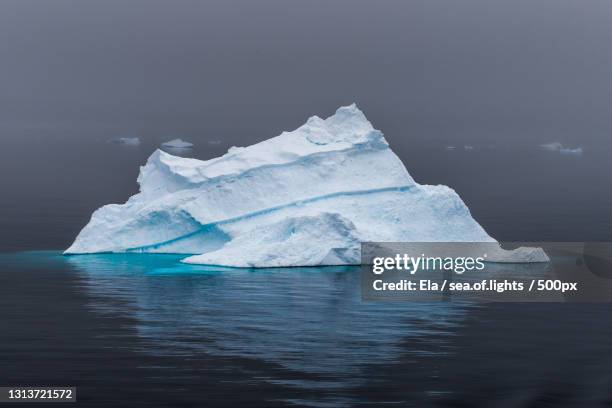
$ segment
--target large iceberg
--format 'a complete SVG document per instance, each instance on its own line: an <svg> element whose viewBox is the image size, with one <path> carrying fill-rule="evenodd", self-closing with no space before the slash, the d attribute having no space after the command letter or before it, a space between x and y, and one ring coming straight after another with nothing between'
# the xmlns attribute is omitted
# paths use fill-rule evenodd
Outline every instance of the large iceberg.
<svg viewBox="0 0 612 408"><path fill-rule="evenodd" d="M440 185L420 185L413 180L401 161L391 150L381 132L373 128L362 112L354 105L340 108L326 120L314 116L297 129L245 148L232 147L224 156L205 161L174 156L160 150L155 151L141 169L138 179L141 191L122 205L110 204L97 210L66 253L132 252L177 253L189 255L183 262L242 267L263 267L360 264L360 242L429 242L433 241L496 242L473 218L465 204L451 188ZM506 260L521 261L548 260L542 250L523 250L505 253Z"/></svg>

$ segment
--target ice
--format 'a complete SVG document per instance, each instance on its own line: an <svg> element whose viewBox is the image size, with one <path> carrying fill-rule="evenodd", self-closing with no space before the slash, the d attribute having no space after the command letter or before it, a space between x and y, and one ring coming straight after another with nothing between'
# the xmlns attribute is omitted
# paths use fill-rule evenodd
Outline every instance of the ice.
<svg viewBox="0 0 612 408"><path fill-rule="evenodd" d="M581 155L583 152L583 148L581 147L572 148L564 146L561 142L553 142L552 143L542 144L541 148L548 151L554 151L558 152L562 154L573 155Z"/></svg>
<svg viewBox="0 0 612 408"><path fill-rule="evenodd" d="M559 150L561 154L580 155L583 153L583 149L579 147L577 148L563 148Z"/></svg>
<svg viewBox="0 0 612 408"><path fill-rule="evenodd" d="M141 142L140 138L136 137L123 137L119 138L111 139L110 142L118 144L121 144L131 146L137 146L141 144Z"/></svg>
<svg viewBox="0 0 612 408"><path fill-rule="evenodd" d="M541 147L542 149L550 151L558 151L562 149L563 147L563 145L561 143L557 142L552 142L550 143L542 144Z"/></svg>
<svg viewBox="0 0 612 408"><path fill-rule="evenodd" d="M220 250L189 257L183 261L187 263L223 265L237 267L263 267L294 266L335 265L356 264L360 262L359 250L360 244L356 229L352 222L336 213L327 213L323 212L312 216L289 216L280 220L256 226L238 235ZM310 245L303 244L310 241ZM248 252L248 257L243 256Z"/></svg>
<svg viewBox="0 0 612 408"><path fill-rule="evenodd" d="M326 119L314 116L297 129L248 147L233 147L223 156L206 161L178 157L159 150L155 151L141 168L138 180L141 190L124 204L111 204L96 210L66 254L105 252L150 252L187 254L185 262L244 267L359 264L359 242L443 241L497 242L472 218L469 210L454 190L445 186L420 185L413 180L401 161L391 150L381 132L373 128L362 112L354 105L338 108L335 114ZM506 254L516 261L533 261L524 254L514 251Z"/></svg>
<svg viewBox="0 0 612 408"><path fill-rule="evenodd" d="M193 147L193 144L189 142L185 141L179 138L180 139L174 139L163 143L162 146L164 147L180 149L185 149Z"/></svg>

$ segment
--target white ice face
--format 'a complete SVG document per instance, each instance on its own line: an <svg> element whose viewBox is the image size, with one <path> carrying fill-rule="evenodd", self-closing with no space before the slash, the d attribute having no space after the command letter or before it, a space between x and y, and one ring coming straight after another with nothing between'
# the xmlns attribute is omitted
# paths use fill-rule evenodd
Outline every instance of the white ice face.
<svg viewBox="0 0 612 408"><path fill-rule="evenodd" d="M159 150L153 153L139 174L140 192L121 205L111 204L97 210L66 253L131 252L181 253L191 255L185 262L245 267L359 264L359 244L363 241L454 241L489 242L494 241L474 219L461 199L451 188L416 184L401 161L390 149L382 133L374 128L355 104L339 109L327 119L312 117L300 128L245 148L231 147L226 155L206 161L177 157Z"/></svg>

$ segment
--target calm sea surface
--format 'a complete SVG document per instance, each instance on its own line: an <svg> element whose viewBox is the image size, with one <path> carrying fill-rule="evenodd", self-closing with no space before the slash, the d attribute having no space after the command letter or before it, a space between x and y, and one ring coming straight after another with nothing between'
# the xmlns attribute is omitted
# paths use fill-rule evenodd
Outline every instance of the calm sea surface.
<svg viewBox="0 0 612 408"><path fill-rule="evenodd" d="M138 168L154 148L152 143L130 148L92 140L30 138L9 142L0 152L2 186L0 224L0 385L77 385L79 405L103 407L116 406L372 406L599 406L612 405L612 306L565 304L490 304L382 302L361 302L358 270L350 267L255 270L221 270L179 264L179 257L168 255L120 255L62 256L60 250L68 246L95 208L110 202L122 202L135 191ZM611 198L609 152L588 148L580 158L545 152L532 146L448 151L443 146L397 151L419 182L449 184L463 197L475 216L493 236L505 240L612 240ZM220 154L228 147L203 143L189 155L206 158Z"/></svg>

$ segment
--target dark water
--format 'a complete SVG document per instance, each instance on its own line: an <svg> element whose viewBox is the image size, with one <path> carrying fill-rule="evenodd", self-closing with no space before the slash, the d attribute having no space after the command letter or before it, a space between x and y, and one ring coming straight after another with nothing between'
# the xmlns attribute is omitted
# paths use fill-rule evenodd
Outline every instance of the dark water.
<svg viewBox="0 0 612 408"><path fill-rule="evenodd" d="M607 324L611 308L603 305L540 304L486 305L451 303L361 302L358 271L351 267L274 269L266 270L217 270L178 264L179 257L168 255L99 255L64 257L55 252L27 252L1 255L2 271L0 288L2 332L0 377L9 384L78 385L80 406L283 406L287 405L338 406L379 405L420 406L583 406L612 403L612 325Z"/></svg>
<svg viewBox="0 0 612 408"><path fill-rule="evenodd" d="M175 256L146 255L61 257L59 250L68 246L95 208L107 202L122 202L135 191L138 168L161 139L147 139L137 148L107 144L104 138L84 140L70 136L28 137L8 140L0 153L2 185L0 224L0 359L0 385L77 385L79 405L94 406L369 406L597 406L612 405L612 306L564 304L501 304L475 305L456 303L361 302L358 272L351 268L326 268L259 270L214 270L178 264ZM495 238L510 240L610 240L612 236L612 194L608 184L612 168L607 151L590 147L580 158L542 151L532 145L447 151L441 146L424 146L405 150L397 138L399 155L419 182L449 184L460 193L476 217ZM229 144L213 145L202 139L189 155L205 158L221 154Z"/></svg>

